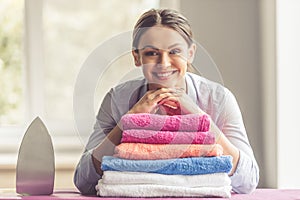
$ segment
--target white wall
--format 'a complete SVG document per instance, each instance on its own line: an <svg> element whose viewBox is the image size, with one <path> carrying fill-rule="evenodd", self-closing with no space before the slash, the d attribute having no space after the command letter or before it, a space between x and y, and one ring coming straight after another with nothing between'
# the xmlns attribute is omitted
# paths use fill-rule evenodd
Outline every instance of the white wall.
<svg viewBox="0 0 300 200"><path fill-rule="evenodd" d="M300 175L300 161L299 157L300 147L299 143L300 139L299 112L300 114L300 91L299 87L300 83L300 62L299 58L300 56L299 52L300 44L300 0L294 0L287 1L283 0L277 0L277 62L278 66L277 81L278 103L277 107L278 113L277 123L278 131L278 186L281 188L300 188L300 183L299 179Z"/></svg>

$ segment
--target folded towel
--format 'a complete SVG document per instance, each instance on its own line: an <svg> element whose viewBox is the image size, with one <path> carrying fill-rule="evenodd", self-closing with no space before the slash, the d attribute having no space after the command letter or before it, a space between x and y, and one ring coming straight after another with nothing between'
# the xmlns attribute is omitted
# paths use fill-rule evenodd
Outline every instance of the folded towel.
<svg viewBox="0 0 300 200"><path fill-rule="evenodd" d="M163 185L174 186L197 187L213 187L226 186L230 186L231 180L227 173L218 173L199 175L167 175L154 173L138 172L103 171L102 182L104 184L113 184L111 185L118 184L122 185L131 184L137 185L140 184L146 184Z"/></svg>
<svg viewBox="0 0 300 200"><path fill-rule="evenodd" d="M231 171L232 165L232 156L204 157L200 157L180 158L176 159L156 160L133 160L123 159L111 156L104 156L102 159L101 169L104 171L110 170L111 171L125 171L148 172L164 174L174 174L191 175L217 173L227 173Z"/></svg>
<svg viewBox="0 0 300 200"><path fill-rule="evenodd" d="M223 150L222 146L218 144L210 145L186 144L155 144L133 143L121 143L115 147L115 152L114 156L121 158L136 160L148 160L165 159L176 158L197 157L204 156L208 157L213 156L220 156L223 154Z"/></svg>
<svg viewBox="0 0 300 200"><path fill-rule="evenodd" d="M210 125L210 121L207 115L194 114L180 115L172 115L174 116L163 115L144 113L137 114L125 114L121 119L122 130L135 129L146 129L151 130L174 131L200 131L205 132L209 130Z"/></svg>
<svg viewBox="0 0 300 200"><path fill-rule="evenodd" d="M98 197L99 196L108 197L223 197L228 198L231 196L231 192L232 186L212 187L193 187L195 188L180 186L174 186L158 185L144 184L130 185L108 184L103 184L101 179L96 187Z"/></svg>
<svg viewBox="0 0 300 200"><path fill-rule="evenodd" d="M146 130L144 129L133 129L129 130L124 130L122 134L121 144L122 143L137 143L158 144L214 144L215 142L215 138L213 133L211 132L197 132L199 131L190 132L164 131Z"/></svg>

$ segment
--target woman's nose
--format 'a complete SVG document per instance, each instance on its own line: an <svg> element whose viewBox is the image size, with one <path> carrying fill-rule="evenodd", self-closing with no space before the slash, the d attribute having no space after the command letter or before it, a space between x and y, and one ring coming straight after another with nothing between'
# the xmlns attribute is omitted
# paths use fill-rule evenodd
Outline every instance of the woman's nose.
<svg viewBox="0 0 300 200"><path fill-rule="evenodd" d="M162 68L166 68L170 66L171 66L171 62L168 52L163 52L160 57L160 59L158 65L158 66Z"/></svg>

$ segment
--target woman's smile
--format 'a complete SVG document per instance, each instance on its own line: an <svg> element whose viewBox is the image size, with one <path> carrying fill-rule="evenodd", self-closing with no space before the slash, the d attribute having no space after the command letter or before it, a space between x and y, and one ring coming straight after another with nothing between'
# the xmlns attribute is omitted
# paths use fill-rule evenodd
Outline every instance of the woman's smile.
<svg viewBox="0 0 300 200"><path fill-rule="evenodd" d="M152 74L157 78L161 80L166 80L170 78L172 78L170 77L178 71L176 70L172 70L174 71L160 72L153 72Z"/></svg>

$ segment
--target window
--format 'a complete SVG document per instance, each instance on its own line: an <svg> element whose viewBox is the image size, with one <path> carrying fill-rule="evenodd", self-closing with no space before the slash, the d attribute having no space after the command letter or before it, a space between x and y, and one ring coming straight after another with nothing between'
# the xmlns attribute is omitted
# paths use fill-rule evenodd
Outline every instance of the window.
<svg viewBox="0 0 300 200"><path fill-rule="evenodd" d="M19 125L24 119L24 100L23 96L24 92L22 85L23 63L24 65L23 56L23 1L15 0L3 0L0 5L0 22L1 26L0 31L0 86L1 90L0 95L0 124L8 126L9 125Z"/></svg>
<svg viewBox="0 0 300 200"><path fill-rule="evenodd" d="M0 153L13 154L8 162L15 163L18 148L24 133L29 124L36 116L40 116L45 123L52 137L57 156L72 152L79 155L82 150L83 145L77 135L73 117L73 94L76 78L82 64L90 52L99 44L114 35L131 30L139 15L146 10L159 6L159 0L135 0L127 1L113 0L109 1L101 0L90 0L87 4L85 0L44 0L40 1L30 0L2 0L0 7L1 14L0 19L1 26L0 33L0 84L1 88L0 99L0 132L1 136L0 147ZM125 59L120 59L119 63L126 62L126 66L131 64Z"/></svg>

